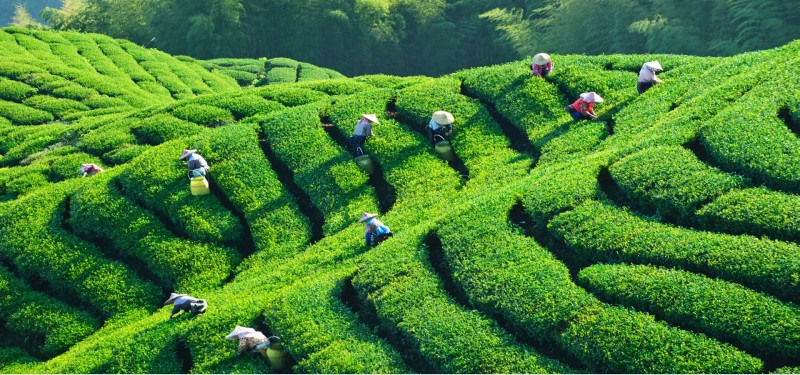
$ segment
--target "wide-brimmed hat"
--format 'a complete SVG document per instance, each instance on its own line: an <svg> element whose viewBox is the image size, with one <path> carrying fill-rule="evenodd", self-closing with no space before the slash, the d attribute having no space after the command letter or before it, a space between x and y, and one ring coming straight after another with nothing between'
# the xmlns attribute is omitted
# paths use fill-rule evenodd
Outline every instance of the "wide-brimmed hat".
<svg viewBox="0 0 800 375"><path fill-rule="evenodd" d="M381 124L380 123L377 118L376 114L362 114L362 117L367 119L372 122L377 124Z"/></svg>
<svg viewBox="0 0 800 375"><path fill-rule="evenodd" d="M435 122L441 125L445 125L452 124L454 121L454 117L451 113L444 111L437 111L433 113L432 117Z"/></svg>
<svg viewBox="0 0 800 375"><path fill-rule="evenodd" d="M663 71L663 69L661 65L658 61L652 61L644 64L644 66L651 70L656 71Z"/></svg>
<svg viewBox="0 0 800 375"><path fill-rule="evenodd" d="M551 61L551 58L548 54L544 53L539 53L533 57L533 63L537 65L542 65L546 64Z"/></svg>
<svg viewBox="0 0 800 375"><path fill-rule="evenodd" d="M378 216L378 214L372 214L364 212L365 213L362 213L360 220L359 219L358 223L361 223Z"/></svg>
<svg viewBox="0 0 800 375"><path fill-rule="evenodd" d="M604 99L599 95L594 92L590 92L586 93L581 93L580 98L587 102L592 103L600 103L604 102Z"/></svg>
<svg viewBox="0 0 800 375"><path fill-rule="evenodd" d="M197 152L197 149L194 149L190 150L184 150L182 154L179 159L180 160L182 160Z"/></svg>
<svg viewBox="0 0 800 375"><path fill-rule="evenodd" d="M245 335L256 333L255 329L252 328L239 326L237 325L233 331L224 338L229 339L235 339L242 338L244 334Z"/></svg>
<svg viewBox="0 0 800 375"><path fill-rule="evenodd" d="M171 293L169 298L165 301L164 305L167 305L173 302L177 299L181 297L188 297L188 295L186 294Z"/></svg>

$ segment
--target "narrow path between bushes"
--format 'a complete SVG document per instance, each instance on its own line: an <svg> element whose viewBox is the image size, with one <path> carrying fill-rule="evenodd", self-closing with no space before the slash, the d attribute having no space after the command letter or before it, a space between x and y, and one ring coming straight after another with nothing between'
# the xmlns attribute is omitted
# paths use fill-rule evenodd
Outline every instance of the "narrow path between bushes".
<svg viewBox="0 0 800 375"><path fill-rule="evenodd" d="M235 207L235 206L224 193L211 174L209 174L208 177L209 186L212 193L226 209L234 215L240 223L243 231L241 241L238 242L238 246L236 247L241 255L245 258L253 254L256 249L249 224L243 213Z"/></svg>
<svg viewBox="0 0 800 375"><path fill-rule="evenodd" d="M414 373L423 374L437 373L422 357L413 351L408 350L405 344L400 336L390 334L387 330L380 325L377 316L377 312L372 304L360 298L352 282L352 277L344 280L341 294L338 296L341 301L353 314L357 316L359 321L370 329L371 332L394 348L397 353L399 353L404 365Z"/></svg>
<svg viewBox="0 0 800 375"><path fill-rule="evenodd" d="M311 228L310 239L310 243L315 243L323 238L323 233L324 217L322 213L312 202L308 194L302 189L297 184L294 180L294 174L292 170L275 155L270 146L263 133L259 133L259 145L269 162L272 169L276 174L281 183L293 197L300 210L309 220Z"/></svg>
<svg viewBox="0 0 800 375"><path fill-rule="evenodd" d="M526 132L515 125L498 111L494 104L474 93L462 82L461 87L461 94L470 98L478 100L481 104L488 112L501 129L510 143L510 147L521 154L528 155L533 161L530 169L534 168L542 152L534 146L530 141Z"/></svg>
<svg viewBox="0 0 800 375"><path fill-rule="evenodd" d="M396 108L396 98L392 98L386 107L386 113L387 117L394 119L399 125L422 135L427 143L428 136L424 130L426 124L418 126L411 125L409 120L403 116ZM457 172L461 178L461 186L463 187L470 178L470 173L463 160L458 155L457 145L453 145L454 156L453 160L447 161L448 166ZM430 147L433 154L436 155L436 153L431 146L426 143L426 147Z"/></svg>
<svg viewBox="0 0 800 375"><path fill-rule="evenodd" d="M390 211L396 202L397 194L395 187L388 183L385 177L383 168L378 162L375 157L371 157L374 168L374 172L368 175L368 183L373 187L378 203L379 209L381 214L385 214ZM354 150L351 150L349 141L336 125L332 124L331 119L326 116L320 116L320 122L322 127L332 140L352 156L355 157Z"/></svg>

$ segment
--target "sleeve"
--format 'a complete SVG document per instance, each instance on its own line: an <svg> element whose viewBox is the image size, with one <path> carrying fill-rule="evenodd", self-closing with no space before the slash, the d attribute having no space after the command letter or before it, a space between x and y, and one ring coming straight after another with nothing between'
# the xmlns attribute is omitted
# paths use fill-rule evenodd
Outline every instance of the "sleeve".
<svg viewBox="0 0 800 375"><path fill-rule="evenodd" d="M240 338L238 344L237 355L241 355L247 351L248 351L249 343L250 339L246 338Z"/></svg>

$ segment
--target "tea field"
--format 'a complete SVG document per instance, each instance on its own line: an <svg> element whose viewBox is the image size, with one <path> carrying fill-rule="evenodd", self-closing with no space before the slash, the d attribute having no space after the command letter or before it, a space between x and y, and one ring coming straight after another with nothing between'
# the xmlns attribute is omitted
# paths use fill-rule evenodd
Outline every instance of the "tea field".
<svg viewBox="0 0 800 375"><path fill-rule="evenodd" d="M237 342L223 339L237 324L282 337L295 373L796 373L800 371L800 86L800 43L724 58L660 55L554 56L555 71L545 79L531 77L528 60L463 71L437 78L375 75L347 78L336 72L286 58L198 60L164 53L100 35L0 28L0 308L0 373L272 373L262 357L236 354ZM435 110L447 110L455 116L454 161L441 161L426 139L424 128ZM346 141L362 113L377 113L381 121L366 148L378 170L369 176L354 161ZM212 195L192 197L180 153L194 147L209 161ZM601 121L574 122L563 108L584 91L595 91L606 99L596 109ZM396 235L375 248L364 247L363 225L356 222L363 211L378 213ZM173 290L208 300L204 315L169 318L171 307L161 305ZM641 63L656 59L665 67L662 83L640 96L634 87ZM81 163L98 163L106 172L85 179L76 174Z"/></svg>

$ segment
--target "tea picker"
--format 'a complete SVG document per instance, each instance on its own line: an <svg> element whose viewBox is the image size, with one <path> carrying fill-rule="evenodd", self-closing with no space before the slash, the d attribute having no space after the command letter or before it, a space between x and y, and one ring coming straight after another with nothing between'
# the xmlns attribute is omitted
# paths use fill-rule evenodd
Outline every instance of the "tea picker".
<svg viewBox="0 0 800 375"><path fill-rule="evenodd" d="M545 53L539 53L533 57L531 66L533 75L539 77L543 77L549 74L553 69L553 65L551 57Z"/></svg>
<svg viewBox="0 0 800 375"><path fill-rule="evenodd" d="M165 301L164 305L173 304L173 309L170 316L170 319L181 311L192 313L193 316L201 314L205 312L207 308L207 304L205 300L196 298L185 294L171 293L170 297Z"/></svg>
<svg viewBox="0 0 800 375"><path fill-rule="evenodd" d="M84 177L90 177L98 173L100 173L104 171L103 169L95 164L91 163L93 164L82 164L78 174L83 176Z"/></svg>
<svg viewBox="0 0 800 375"><path fill-rule="evenodd" d="M445 111L438 111L433 113L432 118L428 125L426 127L429 141L433 144L435 150L441 159L453 161L454 155L450 141L450 136L452 135L453 129L454 116L450 113Z"/></svg>
<svg viewBox="0 0 800 375"><path fill-rule="evenodd" d="M640 71L637 84L637 90L640 95L642 94L656 84L662 81L656 77L656 73L664 71L661 65L658 61L652 61L644 64L643 65Z"/></svg>
<svg viewBox="0 0 800 375"><path fill-rule="evenodd" d="M209 165L201 155L197 154L197 149L191 150L184 150L179 159L187 162L188 166L187 174L190 180L190 187L192 195L206 195L210 193L209 184L206 178L209 169Z"/></svg>
<svg viewBox="0 0 800 375"><path fill-rule="evenodd" d="M366 246L376 246L394 235L389 228L376 218L379 215L363 212L358 223L365 223L365 234Z"/></svg>
<svg viewBox="0 0 800 375"><path fill-rule="evenodd" d="M599 120L593 109L595 103L600 103L604 101L602 97L594 92L589 92L587 93L582 93L578 99L570 105L566 107L567 112L569 112L572 117L576 122L585 119L589 119L594 121Z"/></svg>
<svg viewBox="0 0 800 375"><path fill-rule="evenodd" d="M374 166L370 157L363 152L363 146L368 137L374 137L375 135L372 130L372 124L380 124L377 118L376 114L362 114L362 118L357 122L353 136L349 138L350 143L353 148L355 155L354 161L369 174L374 173Z"/></svg>
<svg viewBox="0 0 800 375"><path fill-rule="evenodd" d="M276 336L266 337L263 333L252 328L246 327L236 326L234 330L224 338L231 340L239 339L239 343L237 351L237 355L241 355L246 352L260 353L270 364L273 369L278 370L285 368L286 364L286 355L283 349L280 338Z"/></svg>

